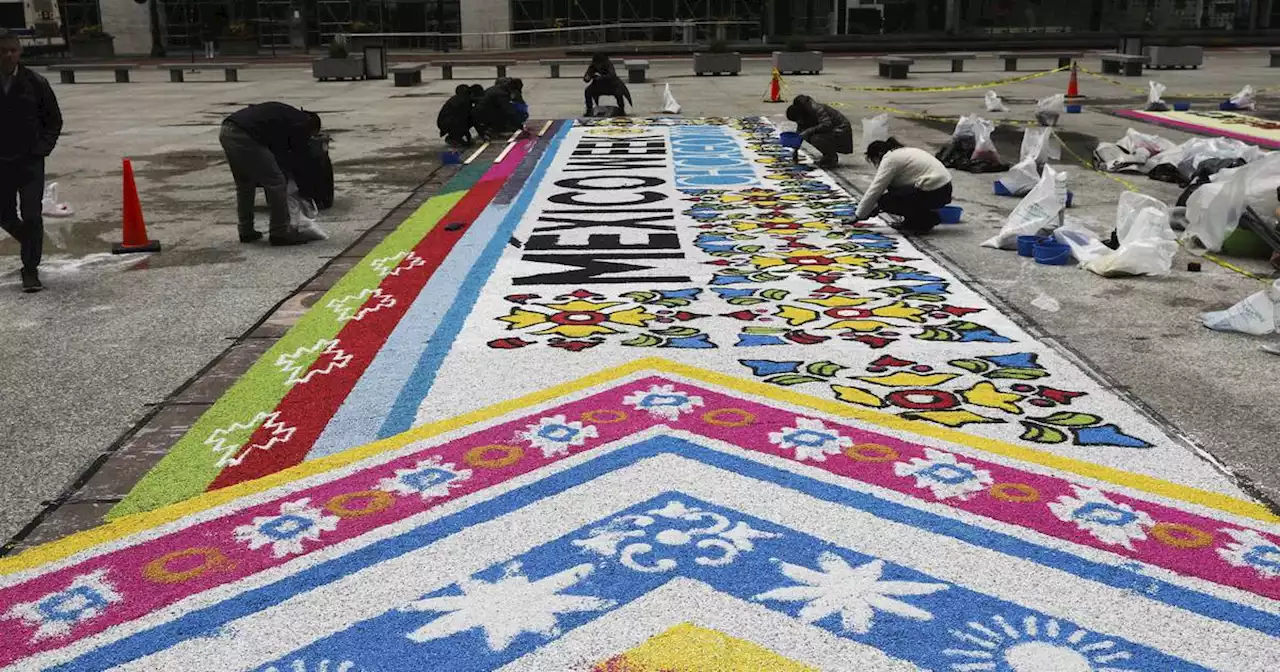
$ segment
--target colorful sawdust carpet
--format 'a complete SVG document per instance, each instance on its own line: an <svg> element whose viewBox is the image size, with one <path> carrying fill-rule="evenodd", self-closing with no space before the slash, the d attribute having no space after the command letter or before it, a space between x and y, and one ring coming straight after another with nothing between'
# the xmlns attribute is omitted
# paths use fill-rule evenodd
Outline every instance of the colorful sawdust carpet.
<svg viewBox="0 0 1280 672"><path fill-rule="evenodd" d="M1115 113L1119 116L1202 135L1232 138L1270 149L1280 149L1280 122L1240 113L1227 111L1152 112L1141 110L1120 110Z"/></svg>
<svg viewBox="0 0 1280 672"><path fill-rule="evenodd" d="M0 669L345 672L392 670L822 670L1077 671L1273 670L1280 657L1280 542L1276 518L1058 352L1042 344L894 232L849 225L854 199L824 173L790 160L764 120L660 119L555 126L545 138L515 142L490 164L469 166L343 280L197 424L104 526L0 561ZM465 234L445 239L437 222L467 222Z"/></svg>

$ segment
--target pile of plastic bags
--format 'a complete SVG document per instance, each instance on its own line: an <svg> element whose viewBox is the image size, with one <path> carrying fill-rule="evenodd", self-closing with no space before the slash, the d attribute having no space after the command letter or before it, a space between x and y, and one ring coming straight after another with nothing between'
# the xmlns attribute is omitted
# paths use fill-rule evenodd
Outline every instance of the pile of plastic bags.
<svg viewBox="0 0 1280 672"><path fill-rule="evenodd" d="M1010 167L1002 162L992 137L995 127L991 121L975 115L967 115L960 118L955 128L950 142L937 153L937 157L946 167L973 173L1004 172Z"/></svg>
<svg viewBox="0 0 1280 672"><path fill-rule="evenodd" d="M1170 207L1163 202L1150 196L1125 191L1120 197L1117 208L1115 232L1119 245L1114 250L1102 242L1096 234L1079 222L1070 222L1055 232L1055 237L1070 247L1081 268L1105 277L1118 277L1140 275L1160 275L1169 273L1178 248L1175 234L1170 225Z"/></svg>
<svg viewBox="0 0 1280 672"><path fill-rule="evenodd" d="M1040 179L1042 169L1049 160L1057 160L1061 158L1061 145L1050 127L1027 127L1021 145L1019 162L1011 167L1007 175L996 181L1009 195L1022 196L1030 192Z"/></svg>

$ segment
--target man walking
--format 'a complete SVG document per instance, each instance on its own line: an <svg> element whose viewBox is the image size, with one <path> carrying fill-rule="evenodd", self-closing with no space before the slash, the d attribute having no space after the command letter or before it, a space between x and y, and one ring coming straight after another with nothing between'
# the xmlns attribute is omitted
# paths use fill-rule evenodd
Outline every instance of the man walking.
<svg viewBox="0 0 1280 672"><path fill-rule="evenodd" d="M276 246L304 244L316 239L292 228L288 198L288 176L297 175L309 155L309 142L322 129L319 115L277 102L267 102L249 106L226 117L219 136L236 185L239 238L242 243L250 243L262 239L262 234L255 229L254 204L258 185L263 188L270 211L269 243Z"/></svg>
<svg viewBox="0 0 1280 672"><path fill-rule="evenodd" d="M37 272L42 256L44 232L42 217L42 204L46 158L53 150L59 138L63 123L58 103L50 85L45 78L20 64L21 44L16 35L0 27L0 130L0 186L0 226L20 244L22 290L28 294L44 289Z"/></svg>

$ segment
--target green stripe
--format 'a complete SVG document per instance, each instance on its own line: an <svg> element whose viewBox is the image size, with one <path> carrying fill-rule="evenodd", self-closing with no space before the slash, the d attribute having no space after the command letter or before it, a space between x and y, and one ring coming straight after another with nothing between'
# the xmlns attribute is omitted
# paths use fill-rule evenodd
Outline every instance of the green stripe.
<svg viewBox="0 0 1280 672"><path fill-rule="evenodd" d="M241 424L243 428L223 433L224 445L239 447L250 437L262 422L253 422L259 414L272 412L291 388L289 374L276 364L280 356L295 353L302 348L312 348L320 341L334 338L343 327L330 303L378 287L383 279L374 268L372 261L412 250L465 195L487 170L488 162L477 162L465 167L444 186L442 193L428 200L345 275L203 415L159 463L140 480L125 498L107 514L109 520L182 501L204 492L222 470L217 463L220 455L205 443L215 431ZM319 357L319 349L297 359L295 365L305 370ZM352 309L358 305L353 297Z"/></svg>

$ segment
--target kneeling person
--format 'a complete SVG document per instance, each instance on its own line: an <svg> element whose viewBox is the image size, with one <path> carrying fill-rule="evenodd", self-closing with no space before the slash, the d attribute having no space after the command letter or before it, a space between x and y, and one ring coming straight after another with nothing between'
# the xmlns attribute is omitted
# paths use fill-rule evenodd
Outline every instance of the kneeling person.
<svg viewBox="0 0 1280 672"><path fill-rule="evenodd" d="M297 173L300 162L306 161L310 150L310 140L321 130L321 120L317 114L277 102L267 102L249 106L227 117L219 135L236 185L239 237L241 242L253 242L263 237L255 228L254 203L258 185L263 188L270 211L269 241L273 245L295 245L311 242L314 238L292 228L288 198L288 177Z"/></svg>
<svg viewBox="0 0 1280 672"><path fill-rule="evenodd" d="M464 84L456 86L455 95L448 100L440 110L437 121L441 136L445 138L447 144L451 146L470 146L472 142L471 132L472 122L472 109L475 103L475 96L471 86Z"/></svg>
<svg viewBox="0 0 1280 672"><path fill-rule="evenodd" d="M921 149L904 146L894 138L871 143L866 152L866 159L878 169L859 204L855 219L862 221L878 212L885 212L903 217L903 222L896 227L908 233L925 233L939 224L941 219L936 211L952 202L952 177L947 168L931 154Z"/></svg>
<svg viewBox="0 0 1280 672"><path fill-rule="evenodd" d="M817 166L830 169L838 164L838 154L851 154L853 150L852 126L848 118L830 106L819 103L810 97L802 94L797 96L787 110L787 118L797 124L797 130L803 138L822 153L822 157Z"/></svg>

